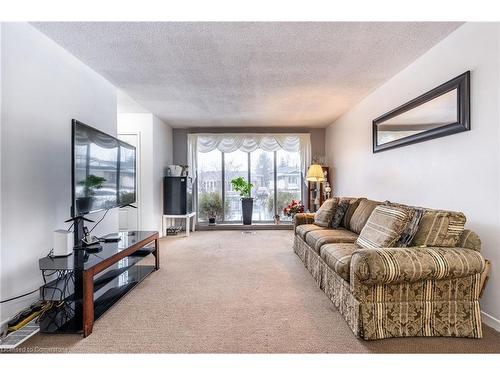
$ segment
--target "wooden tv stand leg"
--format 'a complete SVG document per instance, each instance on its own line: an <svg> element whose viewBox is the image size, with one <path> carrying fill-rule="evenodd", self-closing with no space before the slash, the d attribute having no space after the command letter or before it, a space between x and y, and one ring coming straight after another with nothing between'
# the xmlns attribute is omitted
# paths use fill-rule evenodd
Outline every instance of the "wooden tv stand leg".
<svg viewBox="0 0 500 375"><path fill-rule="evenodd" d="M92 332L94 320L94 301L93 297L94 291L93 273L88 271L83 271L83 333L83 337L89 336Z"/></svg>

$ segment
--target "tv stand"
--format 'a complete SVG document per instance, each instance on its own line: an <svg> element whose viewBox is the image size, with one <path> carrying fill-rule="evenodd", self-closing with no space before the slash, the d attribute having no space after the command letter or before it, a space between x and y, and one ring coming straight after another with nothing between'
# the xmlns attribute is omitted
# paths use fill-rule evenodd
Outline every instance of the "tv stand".
<svg viewBox="0 0 500 375"><path fill-rule="evenodd" d="M38 260L41 271L58 271L59 277L40 288L41 299L58 301L65 303L60 303L40 319L40 328L42 333L82 333L85 338L92 333L94 322L131 290L154 271L160 269L159 246L159 232L146 231L120 232L121 241L117 242L102 242L102 250L98 253L88 253L84 248L76 249L73 254L67 257L45 257ZM139 264L139 262L150 255L154 256L154 265Z"/></svg>

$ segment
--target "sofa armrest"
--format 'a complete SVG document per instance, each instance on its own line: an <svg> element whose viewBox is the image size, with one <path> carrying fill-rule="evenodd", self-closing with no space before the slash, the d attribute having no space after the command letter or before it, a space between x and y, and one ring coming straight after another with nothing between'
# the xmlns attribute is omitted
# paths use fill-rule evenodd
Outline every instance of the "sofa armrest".
<svg viewBox="0 0 500 375"><path fill-rule="evenodd" d="M314 223L314 213L299 213L294 216L294 230L297 226L305 224L310 224Z"/></svg>
<svg viewBox="0 0 500 375"><path fill-rule="evenodd" d="M479 252L467 248L412 247L410 248L396 248L364 249L354 252L351 262L350 272L363 284L388 284L409 283L427 280L438 280L458 278L480 273L484 270L485 261Z"/></svg>

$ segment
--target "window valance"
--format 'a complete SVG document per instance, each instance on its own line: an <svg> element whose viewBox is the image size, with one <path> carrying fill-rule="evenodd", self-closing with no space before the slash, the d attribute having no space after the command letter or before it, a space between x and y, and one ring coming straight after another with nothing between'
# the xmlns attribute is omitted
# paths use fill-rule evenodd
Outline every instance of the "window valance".
<svg viewBox="0 0 500 375"><path fill-rule="evenodd" d="M311 161L311 149L310 134L306 133L287 134L251 133L224 133L218 134L199 133L195 134L188 134L188 160L189 170L194 179L196 178L197 166L197 152L209 152L217 149L223 152L228 153L240 150L244 152L252 152L259 148L268 151L275 151L282 150L300 153L302 172L304 176Z"/></svg>

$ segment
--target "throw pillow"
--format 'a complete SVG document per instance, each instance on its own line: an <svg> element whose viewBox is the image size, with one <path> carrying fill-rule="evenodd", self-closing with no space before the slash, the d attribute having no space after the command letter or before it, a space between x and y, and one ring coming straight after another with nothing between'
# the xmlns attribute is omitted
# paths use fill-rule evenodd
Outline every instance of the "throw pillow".
<svg viewBox="0 0 500 375"><path fill-rule="evenodd" d="M339 202L339 199L336 197L325 200L324 202L315 214L314 219L314 224L321 227L325 227L325 228L329 226Z"/></svg>
<svg viewBox="0 0 500 375"><path fill-rule="evenodd" d="M422 208L414 208L413 214L407 225L396 244L397 247L409 247L413 240L419 228L419 224L424 212Z"/></svg>
<svg viewBox="0 0 500 375"><path fill-rule="evenodd" d="M348 208L350 203L350 199L342 199L339 203L331 221L330 227L335 229L339 228L339 227L344 216Z"/></svg>
<svg viewBox="0 0 500 375"><path fill-rule="evenodd" d="M372 212L355 243L364 248L378 248L393 247L396 243L407 225L411 217L409 211L405 209L397 207L385 205L379 205Z"/></svg>

